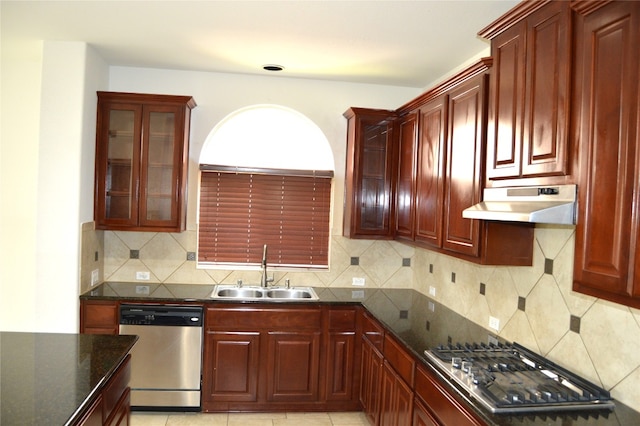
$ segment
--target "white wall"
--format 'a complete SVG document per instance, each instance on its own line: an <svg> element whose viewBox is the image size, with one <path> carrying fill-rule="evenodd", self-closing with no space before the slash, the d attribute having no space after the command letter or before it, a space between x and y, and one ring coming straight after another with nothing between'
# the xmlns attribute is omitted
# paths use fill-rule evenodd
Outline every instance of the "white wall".
<svg viewBox="0 0 640 426"><path fill-rule="evenodd" d="M33 302L35 297L36 265L35 253L36 237L38 141L40 112L40 95L42 60L42 42L35 41L23 42L2 37L1 52L1 65L0 164L0 330L20 330L33 328L33 319L27 317L27 322L23 322L25 317L24 313L33 314Z"/></svg>
<svg viewBox="0 0 640 426"><path fill-rule="evenodd" d="M80 224L92 218L93 159L95 140L95 90L106 87L108 79L106 63L83 42L44 42L36 62L24 63L16 54L3 59L2 70L11 72L3 80L3 87L22 88L31 96L25 100L20 92L3 92L3 105L23 105L28 114L17 118L3 107L2 172L2 204L3 208L2 257L2 308L0 312L0 329L17 331L78 332L78 301L80 253ZM8 43L11 48L20 49L20 43ZM13 200L21 197L20 203L13 204Z"/></svg>

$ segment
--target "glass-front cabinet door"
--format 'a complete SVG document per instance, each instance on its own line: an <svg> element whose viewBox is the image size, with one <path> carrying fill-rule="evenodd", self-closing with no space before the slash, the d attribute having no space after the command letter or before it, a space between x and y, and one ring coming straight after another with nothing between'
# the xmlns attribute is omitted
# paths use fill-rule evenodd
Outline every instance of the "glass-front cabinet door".
<svg viewBox="0 0 640 426"><path fill-rule="evenodd" d="M98 92L98 111L96 152L95 213L96 229L179 232L186 228L186 206L188 142L190 111L196 105L191 97L104 92Z"/></svg>

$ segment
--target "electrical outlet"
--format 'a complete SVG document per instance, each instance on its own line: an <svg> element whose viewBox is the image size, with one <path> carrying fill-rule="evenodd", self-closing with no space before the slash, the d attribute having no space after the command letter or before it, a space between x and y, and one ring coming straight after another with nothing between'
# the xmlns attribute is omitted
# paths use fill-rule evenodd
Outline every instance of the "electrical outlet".
<svg viewBox="0 0 640 426"><path fill-rule="evenodd" d="M352 280L352 285L355 286L364 286L365 284L365 278L353 277Z"/></svg>
<svg viewBox="0 0 640 426"><path fill-rule="evenodd" d="M150 289L148 285L139 285L135 287L136 294L139 294L148 295Z"/></svg>
<svg viewBox="0 0 640 426"><path fill-rule="evenodd" d="M148 271L140 271L136 272L136 279L139 280L149 280L150 278L150 272Z"/></svg>
<svg viewBox="0 0 640 426"><path fill-rule="evenodd" d="M96 269L91 272L91 286L92 286L96 285L99 281L99 269Z"/></svg>
<svg viewBox="0 0 640 426"><path fill-rule="evenodd" d="M433 302L429 301L428 303L428 307L429 311L434 312L435 312L435 304Z"/></svg>
<svg viewBox="0 0 640 426"><path fill-rule="evenodd" d="M365 294L364 290L355 290L353 291L352 292L352 299L364 299L364 296Z"/></svg>
<svg viewBox="0 0 640 426"><path fill-rule="evenodd" d="M436 288L432 286L430 286L429 289L429 295L433 297L437 296L436 295Z"/></svg>
<svg viewBox="0 0 640 426"><path fill-rule="evenodd" d="M489 327L494 330L499 331L499 323L500 323L498 318L490 316L489 319Z"/></svg>

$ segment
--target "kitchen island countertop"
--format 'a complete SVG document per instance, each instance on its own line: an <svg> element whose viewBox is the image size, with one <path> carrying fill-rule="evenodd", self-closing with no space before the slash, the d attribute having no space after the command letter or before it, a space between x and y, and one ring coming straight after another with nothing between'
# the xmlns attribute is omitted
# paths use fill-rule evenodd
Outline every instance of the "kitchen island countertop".
<svg viewBox="0 0 640 426"><path fill-rule="evenodd" d="M490 425L499 426L524 425L539 426L623 426L640 425L640 413L616 401L615 411L601 410L590 412L565 412L529 414L492 414L450 380L440 375L437 368L424 355L424 350L442 344L464 342L487 342L492 339L502 340L493 333L415 290L407 289L331 288L315 288L319 301L284 302L288 304L361 304L396 337L425 366L430 369L454 392L482 418ZM127 303L186 303L204 304L240 302L215 300L210 297L214 285L134 283L108 282L80 296L85 300L115 300ZM279 302L246 301L241 303L281 303Z"/></svg>
<svg viewBox="0 0 640 426"><path fill-rule="evenodd" d="M0 425L64 425L76 423L89 408L92 402L123 361L137 340L137 336L118 336L75 334L0 332Z"/></svg>

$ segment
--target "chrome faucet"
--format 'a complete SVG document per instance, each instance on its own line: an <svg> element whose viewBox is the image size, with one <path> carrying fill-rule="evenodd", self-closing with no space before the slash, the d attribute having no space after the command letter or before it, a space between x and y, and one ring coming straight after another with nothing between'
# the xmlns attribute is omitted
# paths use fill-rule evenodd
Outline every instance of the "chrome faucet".
<svg viewBox="0 0 640 426"><path fill-rule="evenodd" d="M262 273L261 274L261 287L265 288L268 287L268 283L274 281L274 280L273 276L268 278L267 275L267 244L265 244L263 248L263 254L261 266Z"/></svg>

